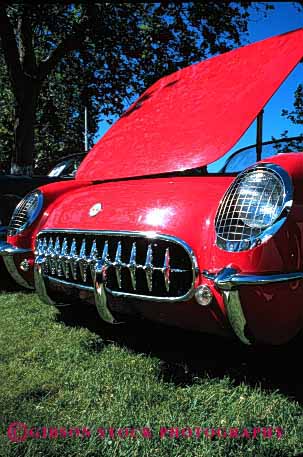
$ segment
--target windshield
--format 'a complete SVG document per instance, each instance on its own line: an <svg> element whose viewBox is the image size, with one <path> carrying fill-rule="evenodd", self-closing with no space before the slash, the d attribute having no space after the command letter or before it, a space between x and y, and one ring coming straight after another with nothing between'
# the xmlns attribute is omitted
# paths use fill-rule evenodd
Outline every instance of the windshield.
<svg viewBox="0 0 303 457"><path fill-rule="evenodd" d="M257 162L257 145L255 144L246 147L234 152L227 160L225 164L220 171L222 173L238 173ZM277 154L291 152L303 152L303 135L298 137L286 138L269 141L262 143L261 156L260 160L277 155Z"/></svg>
<svg viewBox="0 0 303 457"><path fill-rule="evenodd" d="M74 177L83 157L81 156L77 156L72 158L71 158L57 164L48 174L48 176L53 177Z"/></svg>

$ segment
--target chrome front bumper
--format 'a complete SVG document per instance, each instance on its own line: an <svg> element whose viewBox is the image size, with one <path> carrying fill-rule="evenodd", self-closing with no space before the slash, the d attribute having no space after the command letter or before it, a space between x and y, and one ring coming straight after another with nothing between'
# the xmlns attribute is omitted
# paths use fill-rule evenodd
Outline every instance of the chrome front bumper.
<svg viewBox="0 0 303 457"><path fill-rule="evenodd" d="M247 322L243 310L239 294L239 287L244 286L261 286L269 284L282 283L303 279L303 272L299 272L280 274L258 275L249 275L240 273L235 269L230 267L226 267L217 274L212 274L206 271L202 273L204 277L213 281L215 285L222 293L229 321L235 333L244 344L251 345L253 342L247 334Z"/></svg>
<svg viewBox="0 0 303 457"><path fill-rule="evenodd" d="M269 284L281 283L300 280L303 280L303 272L297 272L281 274L255 275L251 275L240 273L235 269L231 267L226 267L217 274L213 274L206 271L202 271L202 276L212 281L217 289L221 291L230 324L234 332L237 336L244 344L251 345L253 342L247 331L247 324L240 299L239 290L240 286L261 286ZM109 308L107 303L106 282L106 277L104 264L101 260L96 263L94 270L94 275L93 288L89 287L82 287L93 291L95 299L96 306L102 319L109 323L117 323ZM33 289L20 274L14 262L14 256L20 254L32 253L30 249L17 248L4 241L0 241L0 256L2 256L7 269L15 281L23 287ZM34 275L35 287L41 299L48 304L55 304L48 293L43 272L43 265L46 260L44 256L37 256L35 260L34 271Z"/></svg>
<svg viewBox="0 0 303 457"><path fill-rule="evenodd" d="M34 288L22 277L17 268L15 264L14 257L16 255L29 253L33 252L29 249L21 248L17 248L10 244L5 241L1 240L0 243L0 256L2 257L7 270L17 284L25 288L30 289Z"/></svg>

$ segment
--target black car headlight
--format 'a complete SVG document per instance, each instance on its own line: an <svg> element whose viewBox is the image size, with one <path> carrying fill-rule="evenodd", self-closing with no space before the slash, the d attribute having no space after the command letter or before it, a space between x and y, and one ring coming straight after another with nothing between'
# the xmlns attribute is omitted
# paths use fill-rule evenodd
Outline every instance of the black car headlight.
<svg viewBox="0 0 303 457"><path fill-rule="evenodd" d="M287 214L292 204L293 192L291 179L286 171L278 165L272 164L261 164L250 168L241 173L229 188L220 203L215 220L215 226L217 237L217 245L225 250L237 252L249 249L265 241L277 231L284 222Z"/></svg>
<svg viewBox="0 0 303 457"><path fill-rule="evenodd" d="M27 228L36 220L40 213L42 209L43 205L43 196L42 191L36 190L26 195L19 203L15 209L11 218L8 228L8 235L13 236L23 231Z"/></svg>

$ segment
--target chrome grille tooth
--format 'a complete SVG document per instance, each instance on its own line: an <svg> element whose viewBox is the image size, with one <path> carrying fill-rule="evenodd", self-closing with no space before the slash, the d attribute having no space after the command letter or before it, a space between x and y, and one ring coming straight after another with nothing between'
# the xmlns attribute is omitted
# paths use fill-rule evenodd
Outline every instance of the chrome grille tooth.
<svg viewBox="0 0 303 457"><path fill-rule="evenodd" d="M85 282L87 281L87 272L88 266L86 254L86 240L87 239L83 238L80 250L79 259L79 265L81 277L84 283Z"/></svg>
<svg viewBox="0 0 303 457"><path fill-rule="evenodd" d="M49 268L47 256L47 252L48 244L47 239L45 236L42 241L42 247L40 256L41 256L45 257L45 261L43 263L43 273L47 275L49 270Z"/></svg>
<svg viewBox="0 0 303 457"><path fill-rule="evenodd" d="M98 257L98 253L96 241L95 239L92 244L91 251L89 256L90 257L88 258L93 260L97 258Z"/></svg>
<svg viewBox="0 0 303 457"><path fill-rule="evenodd" d="M165 256L164 260L163 271L164 278L166 291L169 292L170 286L170 275L171 271L170 262L170 257L169 248L167 248L165 252Z"/></svg>
<svg viewBox="0 0 303 457"><path fill-rule="evenodd" d="M136 270L137 266L136 261L136 242L133 242L128 267L130 274L133 290L136 290Z"/></svg>
<svg viewBox="0 0 303 457"><path fill-rule="evenodd" d="M47 271L45 266L46 264L45 259L43 253L43 243L42 239L38 239L37 241L36 239L36 245L34 253L35 257L36 258L38 263L41 262L43 273L47 275ZM40 261L42 261L43 258L43 262Z"/></svg>
<svg viewBox="0 0 303 457"><path fill-rule="evenodd" d="M37 256L41 256L43 253L43 244L42 239L38 239L38 240L34 254Z"/></svg>
<svg viewBox="0 0 303 457"><path fill-rule="evenodd" d="M108 252L108 240L106 240L104 244L104 246L102 256L103 267L102 268L102 273L103 281L106 282L107 276L107 269L110 262L109 263Z"/></svg>
<svg viewBox="0 0 303 457"><path fill-rule="evenodd" d="M60 255L61 263L63 274L67 280L68 278L69 280L69 270L68 251L68 242L66 238L64 238L63 241Z"/></svg>
<svg viewBox="0 0 303 457"><path fill-rule="evenodd" d="M87 257L86 256L86 240L84 237L81 244L80 253L80 259L83 258Z"/></svg>
<svg viewBox="0 0 303 457"><path fill-rule="evenodd" d="M115 260L114 264L117 282L120 289L122 288L122 281L121 277L122 263L121 261L122 247L121 241L119 241L117 245L117 247L115 256Z"/></svg>
<svg viewBox="0 0 303 457"><path fill-rule="evenodd" d="M52 254L53 248L53 241L52 237L50 237L48 242L47 245L46 254L48 257Z"/></svg>
<svg viewBox="0 0 303 457"><path fill-rule="evenodd" d="M54 255L54 244L53 239L51 236L48 242L46 255L48 266L48 268L52 275L56 274L55 273L55 266L53 257Z"/></svg>
<svg viewBox="0 0 303 457"><path fill-rule="evenodd" d="M98 257L98 252L97 247L96 240L93 240L93 241L89 257L87 258L90 269L91 277L93 281L94 279L95 269L95 265L97 261Z"/></svg>
<svg viewBox="0 0 303 457"><path fill-rule="evenodd" d="M54 249L54 253L57 255L59 255L61 250L60 242L59 237L56 237L56 239Z"/></svg>
<svg viewBox="0 0 303 457"><path fill-rule="evenodd" d="M56 237L56 239L54 249L54 254L53 256L55 269L56 273L58 276L62 276L62 268L60 256L61 252L61 249L59 237Z"/></svg>
<svg viewBox="0 0 303 457"><path fill-rule="evenodd" d="M153 256L152 245L150 244L149 243L147 251L145 264L144 267L146 278L148 289L151 293L152 290L153 272L153 264L152 266Z"/></svg>
<svg viewBox="0 0 303 457"><path fill-rule="evenodd" d="M45 237L43 238L42 249L42 256L43 254L45 255L47 251L47 245L48 247L47 238Z"/></svg>
<svg viewBox="0 0 303 457"><path fill-rule="evenodd" d="M107 275L107 271L109 263L110 263L108 257L108 241L106 240L105 242L101 259L96 261L95 265L94 274L94 282L96 277L96 273L101 273L103 282L106 283Z"/></svg>
<svg viewBox="0 0 303 457"><path fill-rule="evenodd" d="M77 280L77 269L78 259L77 250L77 246L75 238L73 238L71 245L70 253L69 258L69 263L73 279L76 280Z"/></svg>

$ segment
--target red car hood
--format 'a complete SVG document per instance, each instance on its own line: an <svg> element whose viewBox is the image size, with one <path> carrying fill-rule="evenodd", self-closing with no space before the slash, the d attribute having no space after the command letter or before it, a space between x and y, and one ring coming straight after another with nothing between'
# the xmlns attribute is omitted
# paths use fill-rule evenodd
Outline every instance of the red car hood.
<svg viewBox="0 0 303 457"><path fill-rule="evenodd" d="M82 187L69 193L60 195L51 209L49 207L49 216L39 229L88 230L134 231L157 232L172 235L183 239L193 246L200 246L203 238L204 244L209 237L214 235L214 230L210 231L209 226L213 221L220 199L234 178L223 176L221 177L197 177L144 179L121 182L113 182ZM102 211L94 217L89 216L90 208L98 202L102 203ZM195 222L198 227L194 230L185 229L184 221L188 222L190 228ZM207 198L204 192L207 188Z"/></svg>
<svg viewBox="0 0 303 457"><path fill-rule="evenodd" d="M124 114L93 148L78 169L76 180L101 180L116 179L184 170L204 166L223 156L238 140L247 129L263 107L303 56L303 28L295 31L252 44L212 58L185 68L159 80L144 93Z"/></svg>

